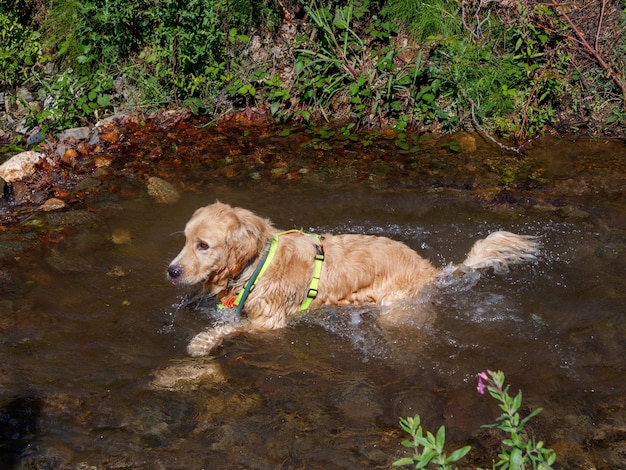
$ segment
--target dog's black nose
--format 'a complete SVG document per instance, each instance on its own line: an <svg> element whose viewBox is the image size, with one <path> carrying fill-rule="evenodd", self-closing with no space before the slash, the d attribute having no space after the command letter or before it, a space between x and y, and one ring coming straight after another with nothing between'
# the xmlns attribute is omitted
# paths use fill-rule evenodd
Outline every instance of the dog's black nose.
<svg viewBox="0 0 626 470"><path fill-rule="evenodd" d="M170 265L167 270L168 276L172 279L178 278L182 273L183 271L181 266L177 265Z"/></svg>

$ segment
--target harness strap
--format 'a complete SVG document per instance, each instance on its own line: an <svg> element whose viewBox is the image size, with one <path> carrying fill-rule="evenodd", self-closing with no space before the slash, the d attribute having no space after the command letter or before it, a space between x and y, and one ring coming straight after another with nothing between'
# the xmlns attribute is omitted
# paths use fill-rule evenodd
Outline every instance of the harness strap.
<svg viewBox="0 0 626 470"><path fill-rule="evenodd" d="M233 301L233 305L236 306L236 315L240 316L244 304L249 294L252 290L260 274L264 272L275 252L278 240L276 235L274 236L268 245L262 258L256 267L251 277L245 282L244 287Z"/></svg>
<svg viewBox="0 0 626 470"><path fill-rule="evenodd" d="M301 305L298 311L303 311L308 309L313 301L318 295L318 290L322 268L323 263L325 255L324 253L323 246L321 243L322 238L318 236L318 240L320 240L320 244L316 245L315 265L314 272L313 276L308 288L307 296Z"/></svg>
<svg viewBox="0 0 626 470"><path fill-rule="evenodd" d="M307 295L300 307L299 311L307 310L317 295L324 258L324 252L322 244L323 237L317 235L305 233L299 230L288 230L290 231L281 232L274 235L268 245L263 256L257 265L251 276L245 283L242 289L234 299L230 299L222 302L224 307L236 307L236 314L240 315L247 297L253 289L257 281L265 272L275 255L278 244L279 236L291 233L301 233L304 235L317 238L319 242L316 246L315 264L313 276L307 290Z"/></svg>

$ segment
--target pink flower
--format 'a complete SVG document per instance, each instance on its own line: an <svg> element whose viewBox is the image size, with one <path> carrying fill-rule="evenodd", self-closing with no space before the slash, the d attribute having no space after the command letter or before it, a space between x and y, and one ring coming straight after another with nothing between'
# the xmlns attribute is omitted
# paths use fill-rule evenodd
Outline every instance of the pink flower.
<svg viewBox="0 0 626 470"><path fill-rule="evenodd" d="M485 381L490 382L489 377L487 373L487 371L484 371L478 374L478 383L477 390L479 394L484 395L486 390L487 386L483 381Z"/></svg>

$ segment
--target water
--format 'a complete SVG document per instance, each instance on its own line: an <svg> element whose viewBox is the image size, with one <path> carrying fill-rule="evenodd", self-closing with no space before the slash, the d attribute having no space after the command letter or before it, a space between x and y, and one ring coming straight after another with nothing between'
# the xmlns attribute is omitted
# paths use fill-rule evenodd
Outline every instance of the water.
<svg viewBox="0 0 626 470"><path fill-rule="evenodd" d="M6 262L0 305L0 390L2 454L6 468L276 469L385 468L405 454L398 418L419 414L430 431L445 423L450 450L468 443L475 447L465 465L488 465L497 450L493 434L481 427L499 416L495 401L476 393L476 374L484 369L503 370L513 391L523 390L525 412L540 406L545 410L529 424L531 432L557 451L562 468L624 468L625 455L626 259L624 232L607 218L571 217L528 207L484 210L458 194L417 189L386 190L351 184L298 184L286 188L254 183L233 187L211 184L201 193L187 191L175 206L157 204L147 197L104 196L88 220L55 244L43 245ZM378 327L376 306L329 308L294 321L284 330L227 339L212 357L193 359L185 355L186 342L220 315L210 300L189 301L194 291L182 291L166 283L165 268L183 244L182 228L195 208L217 200L252 210L272 220L279 228L383 235L403 241L442 267L462 260L474 241L499 228L540 237L544 249L538 263L517 268L503 277L491 274L442 286L431 298L407 302L402 308L423 315L386 330Z"/></svg>

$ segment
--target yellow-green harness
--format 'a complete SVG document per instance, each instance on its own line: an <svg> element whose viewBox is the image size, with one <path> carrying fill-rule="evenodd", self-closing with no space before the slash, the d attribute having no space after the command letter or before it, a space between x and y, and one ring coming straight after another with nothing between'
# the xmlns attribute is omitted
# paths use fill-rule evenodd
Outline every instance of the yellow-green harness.
<svg viewBox="0 0 626 470"><path fill-rule="evenodd" d="M279 240L279 236L291 233L300 233L317 239L314 272L308 288L306 297L300 306L299 311L307 310L317 295L324 258L324 253L320 236L313 234L308 234L298 230L290 230L275 234L270 241L261 261L258 264L250 278L244 284L243 288L238 294L233 302L236 307L236 313L240 316L244 304L249 294L256 284L258 279L263 275L271 262L276 252Z"/></svg>

